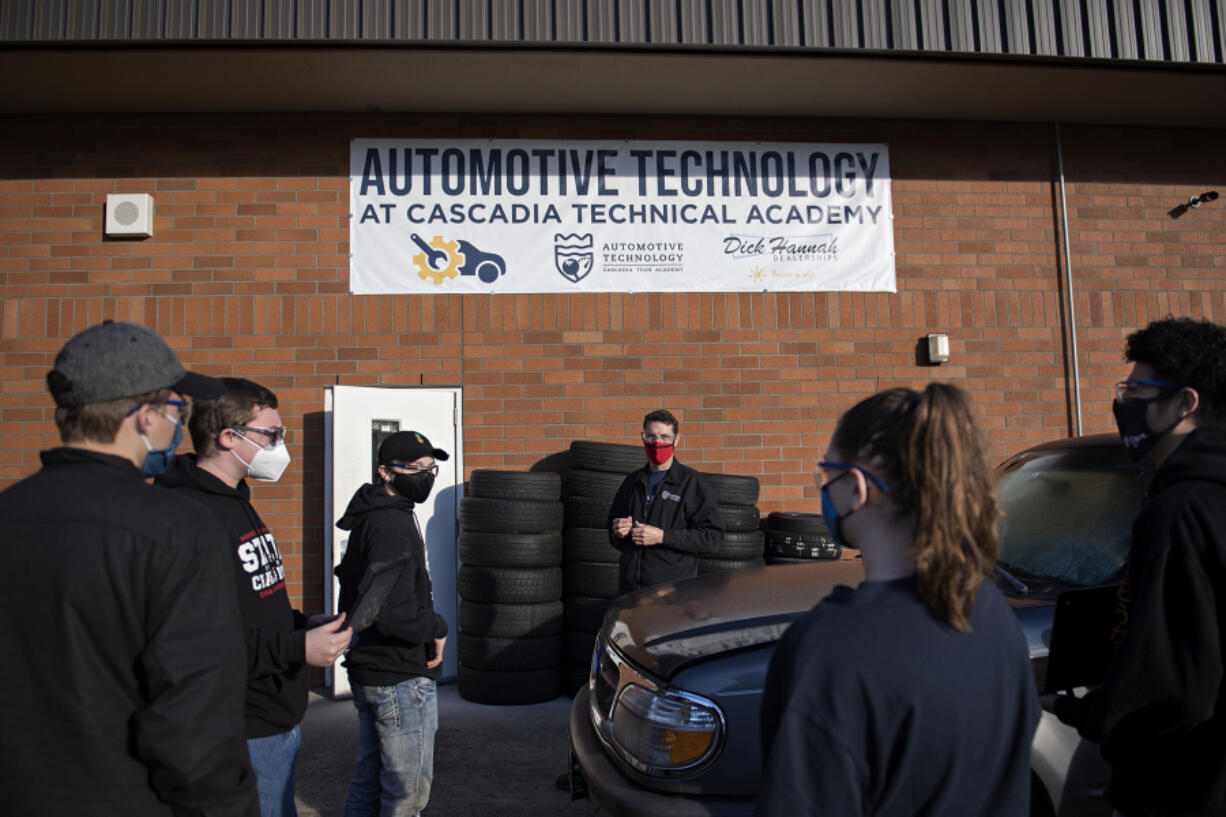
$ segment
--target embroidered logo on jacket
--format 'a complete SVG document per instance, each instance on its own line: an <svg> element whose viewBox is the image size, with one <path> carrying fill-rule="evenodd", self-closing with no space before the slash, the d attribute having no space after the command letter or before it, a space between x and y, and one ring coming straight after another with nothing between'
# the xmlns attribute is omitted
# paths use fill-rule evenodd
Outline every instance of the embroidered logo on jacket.
<svg viewBox="0 0 1226 817"><path fill-rule="evenodd" d="M660 494L661 499L669 500L674 502L678 502L682 499L681 495L676 494L672 493L667 490L663 490Z"/></svg>

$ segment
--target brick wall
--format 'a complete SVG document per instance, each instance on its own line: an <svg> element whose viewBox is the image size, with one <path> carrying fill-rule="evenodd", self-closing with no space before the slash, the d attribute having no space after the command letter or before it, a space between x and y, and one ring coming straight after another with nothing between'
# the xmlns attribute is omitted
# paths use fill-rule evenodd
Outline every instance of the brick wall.
<svg viewBox="0 0 1226 817"><path fill-rule="evenodd" d="M1055 142L1051 126L869 121L439 116L234 116L12 117L0 140L0 379L0 486L37 469L37 452L58 442L43 379L57 348L73 333L104 318L144 322L159 331L193 369L255 378L279 393L296 463L278 485L259 487L257 501L286 555L296 601L319 607L323 537L322 390L331 384L464 387L465 467L527 469L582 437L632 442L645 411L666 405L682 419L682 459L705 469L756 475L763 483L761 510L817 510L811 471L842 409L876 389L950 379L973 394L997 458L1030 443L1069 434L1075 424ZM348 142L353 137L594 138L888 142L893 180L898 293L349 296L348 291ZM1107 390L1126 370L1120 352L1125 333L1167 313L1226 320L1226 199L1171 219L1172 207L1226 180L1221 131L1067 127L1062 130L1085 431L1112 430ZM105 194L148 191L156 200L155 237L142 242L102 239ZM930 330L950 335L951 362L938 368L917 365L917 341Z"/></svg>

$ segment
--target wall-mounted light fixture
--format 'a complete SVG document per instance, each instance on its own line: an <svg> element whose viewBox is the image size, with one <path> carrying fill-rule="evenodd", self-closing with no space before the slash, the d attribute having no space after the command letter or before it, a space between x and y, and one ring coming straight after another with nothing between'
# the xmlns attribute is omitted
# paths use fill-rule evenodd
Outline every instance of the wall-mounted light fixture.
<svg viewBox="0 0 1226 817"><path fill-rule="evenodd" d="M1187 202L1178 205L1167 213L1173 219L1178 219L1191 209L1199 208L1203 204L1210 203L1216 201L1219 197L1218 191L1211 190L1190 196Z"/></svg>
<svg viewBox="0 0 1226 817"><path fill-rule="evenodd" d="M937 364L948 362L949 358L949 340L947 335L942 333L931 333L926 336L927 346L927 359L930 364Z"/></svg>

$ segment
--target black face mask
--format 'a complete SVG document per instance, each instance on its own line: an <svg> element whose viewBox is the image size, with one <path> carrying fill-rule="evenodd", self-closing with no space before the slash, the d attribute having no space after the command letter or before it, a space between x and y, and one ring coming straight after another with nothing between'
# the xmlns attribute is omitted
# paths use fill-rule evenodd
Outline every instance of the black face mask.
<svg viewBox="0 0 1226 817"><path fill-rule="evenodd" d="M1123 444L1130 458L1135 461L1140 460L1150 453L1161 439L1179 424L1180 418L1161 431L1156 431L1151 428L1147 419L1148 406L1156 400L1167 399L1160 396L1147 399L1136 399L1123 402L1115 401L1112 406L1118 430Z"/></svg>
<svg viewBox="0 0 1226 817"><path fill-rule="evenodd" d="M428 471L424 471L413 474L407 474L393 473L391 484L395 491L415 503L422 503L430 496L436 475Z"/></svg>

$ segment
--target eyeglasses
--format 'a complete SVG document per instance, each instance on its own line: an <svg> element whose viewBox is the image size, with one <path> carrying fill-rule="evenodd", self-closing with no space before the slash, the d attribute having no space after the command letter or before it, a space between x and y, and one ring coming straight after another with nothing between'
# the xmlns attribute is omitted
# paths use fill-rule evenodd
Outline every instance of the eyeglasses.
<svg viewBox="0 0 1226 817"><path fill-rule="evenodd" d="M391 461L390 465L395 468L401 469L411 474L417 474L427 472L434 476L438 475L440 469L438 463L428 466L418 466L414 464L395 461Z"/></svg>
<svg viewBox="0 0 1226 817"><path fill-rule="evenodd" d="M671 434L656 435L643 432L642 437L643 441L649 443L657 443L670 444L675 441L675 436Z"/></svg>
<svg viewBox="0 0 1226 817"><path fill-rule="evenodd" d="M885 482L866 468L860 465L851 463L828 461L821 461L817 463L817 468L821 470L843 470L849 473L853 469L859 471L874 485L884 493L889 493L889 489ZM836 480L831 480L826 483L828 486ZM834 479L839 479L843 478L844 474Z"/></svg>
<svg viewBox="0 0 1226 817"><path fill-rule="evenodd" d="M1160 393L1158 397L1180 390L1183 386L1163 381L1149 380L1123 380L1114 385L1115 401L1121 403L1139 399L1136 393L1140 388L1150 387L1158 389Z"/></svg>
<svg viewBox="0 0 1226 817"><path fill-rule="evenodd" d="M149 405L172 406L179 408L178 419L171 418L164 413L164 411L159 410L160 414L178 424L187 420L190 415L190 404L186 401L175 399L167 399L158 404L151 404ZM136 413L144 403L135 405L125 416L130 416Z"/></svg>
<svg viewBox="0 0 1226 817"><path fill-rule="evenodd" d="M229 429L236 432L248 432L262 434L270 439L269 447L274 447L285 441L287 433L287 427L281 426L271 428L244 426L233 426Z"/></svg>

